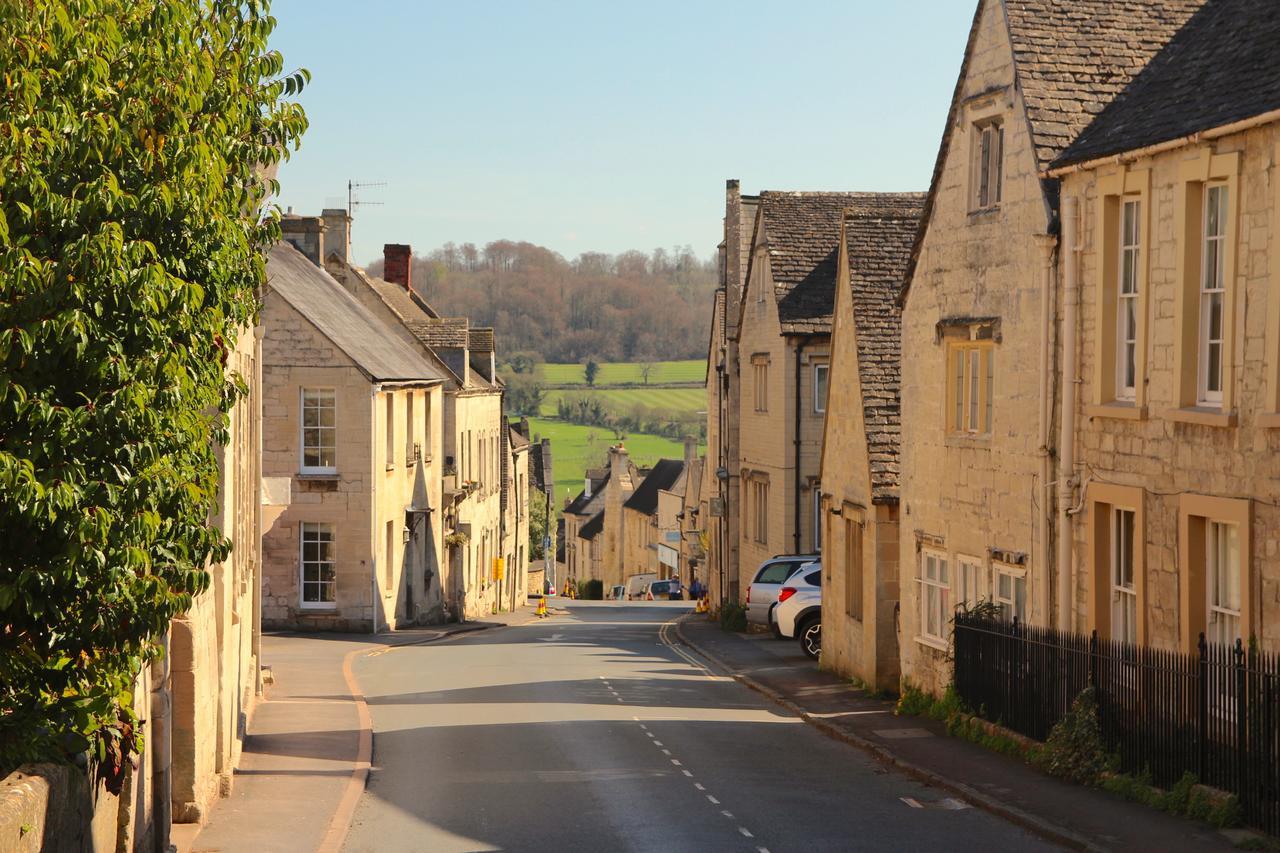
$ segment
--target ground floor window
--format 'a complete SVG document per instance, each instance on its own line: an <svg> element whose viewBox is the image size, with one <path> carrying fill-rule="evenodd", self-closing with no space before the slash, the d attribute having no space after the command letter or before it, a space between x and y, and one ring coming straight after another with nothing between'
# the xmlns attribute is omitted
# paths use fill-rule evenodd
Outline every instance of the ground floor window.
<svg viewBox="0 0 1280 853"><path fill-rule="evenodd" d="M336 573L333 524L304 522L301 525L301 599L303 606L326 607L336 603Z"/></svg>
<svg viewBox="0 0 1280 853"><path fill-rule="evenodd" d="M846 615L858 620L863 619L863 590L864 584L863 561L863 527L857 520L846 518L844 522L845 550L844 557L845 561Z"/></svg>
<svg viewBox="0 0 1280 853"><path fill-rule="evenodd" d="M921 634L925 639L937 642L946 642L947 625L950 614L950 586L947 557L944 553L926 550L922 552L920 574Z"/></svg>
<svg viewBox="0 0 1280 853"><path fill-rule="evenodd" d="M1026 604L1026 571L1022 568L996 563L995 570L996 584L994 602L1000 609L1002 620L1011 621L1016 618L1020 622L1025 622L1027 617Z"/></svg>
<svg viewBox="0 0 1280 853"><path fill-rule="evenodd" d="M1238 527L1233 524L1210 520L1206 526L1206 551L1205 562L1208 585L1207 638L1209 642L1221 645L1231 645L1240 637L1241 607L1241 584L1240 555Z"/></svg>
<svg viewBox="0 0 1280 853"><path fill-rule="evenodd" d="M957 569L957 591L958 603L963 605L967 608L971 608L983 600L985 593L985 585L983 577L983 560L973 557L960 555L956 557Z"/></svg>

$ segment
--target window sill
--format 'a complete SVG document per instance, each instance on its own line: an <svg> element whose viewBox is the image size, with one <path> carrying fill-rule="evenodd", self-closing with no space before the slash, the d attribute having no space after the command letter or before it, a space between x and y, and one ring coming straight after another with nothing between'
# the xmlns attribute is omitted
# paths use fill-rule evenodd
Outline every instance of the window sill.
<svg viewBox="0 0 1280 853"><path fill-rule="evenodd" d="M1085 413L1090 417L1097 417L1139 421L1147 419L1148 411L1145 405L1139 406L1132 402L1114 401L1109 403L1086 406Z"/></svg>
<svg viewBox="0 0 1280 853"><path fill-rule="evenodd" d="M949 447L964 447L989 450L991 445L991 434L986 434L947 433L945 437L945 445Z"/></svg>
<svg viewBox="0 0 1280 853"><path fill-rule="evenodd" d="M971 222L977 220L985 219L1000 211L1000 205L996 204L987 207L972 209L968 212L968 217Z"/></svg>
<svg viewBox="0 0 1280 853"><path fill-rule="evenodd" d="M944 641L920 635L915 638L915 642L921 645L938 651L945 652L949 651L949 644Z"/></svg>
<svg viewBox="0 0 1280 853"><path fill-rule="evenodd" d="M1264 413L1257 416L1257 426L1270 429L1280 428L1280 413Z"/></svg>
<svg viewBox="0 0 1280 853"><path fill-rule="evenodd" d="M329 472L301 471L296 474L296 478L301 480L320 481L337 481L341 478L336 471Z"/></svg>
<svg viewBox="0 0 1280 853"><path fill-rule="evenodd" d="M300 603L300 610L312 612L329 613L337 612L338 608L336 603Z"/></svg>
<svg viewBox="0 0 1280 853"><path fill-rule="evenodd" d="M1235 427L1237 423L1237 417L1235 412L1224 412L1218 409L1212 409L1201 407L1187 407L1165 411L1165 418L1171 421L1217 427Z"/></svg>
<svg viewBox="0 0 1280 853"><path fill-rule="evenodd" d="M394 464L388 464L384 467L386 472L391 472L395 470L397 466Z"/></svg>

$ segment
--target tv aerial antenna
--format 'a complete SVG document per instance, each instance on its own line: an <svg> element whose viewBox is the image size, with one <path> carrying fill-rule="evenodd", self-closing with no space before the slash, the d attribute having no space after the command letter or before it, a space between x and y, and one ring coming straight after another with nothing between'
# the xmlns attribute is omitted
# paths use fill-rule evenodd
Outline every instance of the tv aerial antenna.
<svg viewBox="0 0 1280 853"><path fill-rule="evenodd" d="M387 182L361 182L348 179L348 214L354 217L354 211L357 206L364 205L382 206L385 203L378 201L365 201L358 198L359 191L363 189L387 187Z"/></svg>

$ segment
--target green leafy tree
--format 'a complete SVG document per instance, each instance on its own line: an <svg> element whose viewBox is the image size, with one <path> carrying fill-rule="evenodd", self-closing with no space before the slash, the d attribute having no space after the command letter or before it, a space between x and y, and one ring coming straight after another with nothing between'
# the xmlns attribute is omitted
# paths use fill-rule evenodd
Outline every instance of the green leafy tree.
<svg viewBox="0 0 1280 853"><path fill-rule="evenodd" d="M227 438L227 413L246 388L241 377L227 377L224 364L238 334L254 323L265 272L263 249L279 237L278 214L267 209L274 168L305 131L305 115L290 99L307 82L306 72L285 73L282 56L266 47L273 26L268 0L0 0L0 439L0 751L0 768L26 760L62 757L88 751L117 776L135 748L132 688L142 666L157 653L155 640L208 584L207 564L226 558L230 544L209 522L219 486L214 444Z"/></svg>
<svg viewBox="0 0 1280 853"><path fill-rule="evenodd" d="M543 560L545 556L543 541L551 529L552 515L548 510L548 499L544 492L533 490L529 496L529 552L533 561Z"/></svg>
<svg viewBox="0 0 1280 853"><path fill-rule="evenodd" d="M588 359L584 368L584 375L585 381L588 386L594 386L599 370L599 364L593 359Z"/></svg>

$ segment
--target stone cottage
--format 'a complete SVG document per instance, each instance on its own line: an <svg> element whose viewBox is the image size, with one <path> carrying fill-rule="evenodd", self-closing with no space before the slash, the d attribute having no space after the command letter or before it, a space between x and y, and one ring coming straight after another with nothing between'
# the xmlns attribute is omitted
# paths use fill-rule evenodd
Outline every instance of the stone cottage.
<svg viewBox="0 0 1280 853"><path fill-rule="evenodd" d="M919 222L923 194L870 194L845 208L840 234L831 344L831 379L827 392L820 472L824 550L823 666L879 689L897 690L899 678L897 615L899 603L899 556L900 316L896 304Z"/></svg>
<svg viewBox="0 0 1280 853"><path fill-rule="evenodd" d="M901 659L903 677L939 693L951 677L948 656L952 607L990 600L1005 616L1044 625L1066 625L1070 592L1062 548L1056 513L1074 507L1076 473L1053 416L1064 378L1055 366L1056 347L1071 331L1056 340L1059 295L1054 271L1059 221L1058 184L1040 175L1200 6L1199 0L1117 4L1104 0L982 0L978 4L948 116L902 298L902 425L900 482Z"/></svg>
<svg viewBox="0 0 1280 853"><path fill-rule="evenodd" d="M263 302L263 477L288 481L288 504L263 534L263 624L269 627L315 630L380 631L435 618L442 605L440 554L443 373L405 342L387 333L384 325L311 258L286 241L269 251L268 283Z"/></svg>
<svg viewBox="0 0 1280 853"><path fill-rule="evenodd" d="M1280 67L1275 60L1280 17L1271 3L1232 0L1204 5L1132 82L1052 164L1048 175L1061 181L1064 245L1079 245L1080 252L1060 254L1060 278L1064 284L1064 339L1078 343L1064 354L1064 382L1080 389L1070 400L1076 419L1073 472L1082 511L1069 519L1071 625L1112 639L1195 652L1202 633L1210 644L1258 643L1269 652L1280 647L1277 593L1280 588L1280 255Z"/></svg>

